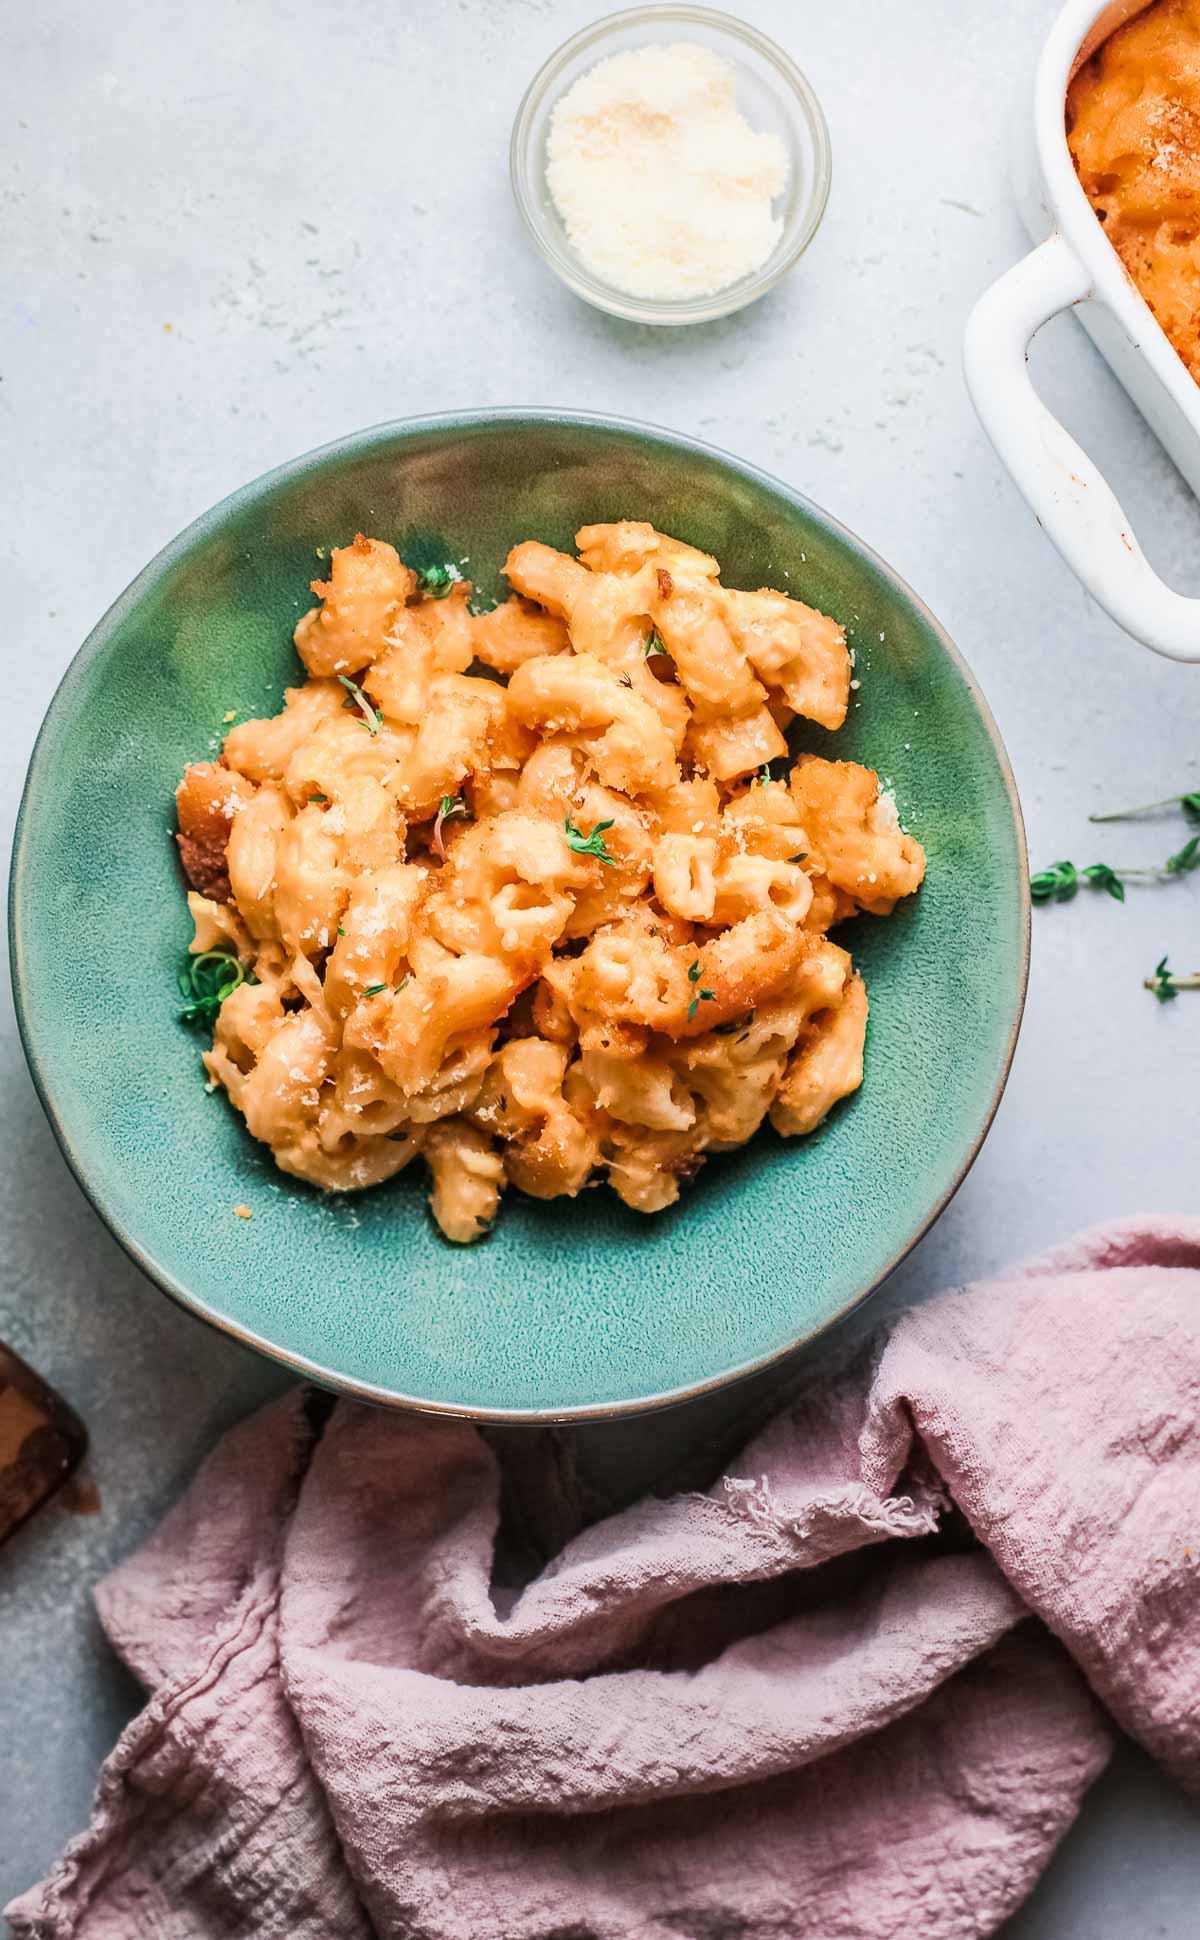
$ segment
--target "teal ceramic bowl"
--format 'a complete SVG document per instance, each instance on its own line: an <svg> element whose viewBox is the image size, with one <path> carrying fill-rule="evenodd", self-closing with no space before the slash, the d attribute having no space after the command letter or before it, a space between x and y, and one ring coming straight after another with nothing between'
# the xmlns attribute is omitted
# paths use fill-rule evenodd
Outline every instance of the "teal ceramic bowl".
<svg viewBox="0 0 1200 1940"><path fill-rule="evenodd" d="M15 844L11 926L18 1014L32 1072L67 1159L98 1211L146 1274L187 1308L301 1373L365 1399L475 1417L548 1419L619 1414L690 1396L763 1366L827 1327L879 1285L946 1204L976 1155L1005 1084L1022 1007L1028 955L1027 875L1019 810L1006 758L978 687L944 632L904 584L850 534L781 482L686 438L626 423L556 414L484 413L379 427L298 459L241 490L197 521L150 564L91 634L56 693L33 756ZM280 1174L219 1095L205 1093L197 1038L179 1022L175 972L191 935L171 833L174 785L186 762L217 749L224 715L274 713L296 665L289 640L323 548L364 530L393 541L412 564L464 557L483 593L501 593L500 566L512 541L531 536L568 549L583 522L640 516L718 556L729 584L791 588L847 624L861 685L841 734L806 729L800 745L869 762L893 784L904 818L928 849L927 886L889 921L863 919L840 933L864 968L872 1001L865 1086L812 1139L785 1141L765 1132L740 1152L711 1161L675 1210L645 1219L604 1190L545 1204L509 1194L492 1237L466 1251L444 1242L427 1215L419 1168L362 1197L327 1197Z"/></svg>

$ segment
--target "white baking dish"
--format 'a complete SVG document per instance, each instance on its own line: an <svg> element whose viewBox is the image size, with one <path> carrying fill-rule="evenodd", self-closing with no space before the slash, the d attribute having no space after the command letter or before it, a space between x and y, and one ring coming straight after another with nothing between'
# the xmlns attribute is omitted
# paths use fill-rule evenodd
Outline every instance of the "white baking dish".
<svg viewBox="0 0 1200 1940"><path fill-rule="evenodd" d="M1200 661L1200 601L1168 588L1146 560L1110 487L1085 453L1036 395L1027 372L1027 345L1046 320L1072 306L1190 484L1200 497L1200 390L1123 268L1079 183L1065 136L1065 95L1073 72L1118 25L1145 8L1149 0L1068 0L1044 44L1036 75L1032 120L1023 117L1021 175L1018 184L1024 218L1039 245L986 292L968 320L964 351L967 386L991 441L1044 528L1086 588L1128 632L1159 653L1181 661Z"/></svg>

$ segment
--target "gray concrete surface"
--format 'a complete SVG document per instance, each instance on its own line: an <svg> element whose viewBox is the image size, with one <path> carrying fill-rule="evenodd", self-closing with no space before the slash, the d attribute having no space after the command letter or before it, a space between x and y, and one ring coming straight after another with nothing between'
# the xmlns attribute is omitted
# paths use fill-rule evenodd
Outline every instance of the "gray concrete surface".
<svg viewBox="0 0 1200 1940"><path fill-rule="evenodd" d="M1094 849L1087 810L1200 784L1200 673L1161 664L1116 633L1052 554L977 430L958 372L962 324L973 295L1023 247L1005 182L1010 114L1053 0L927 0L918 8L744 0L743 13L782 41L807 69L829 112L835 155L834 192L824 229L797 273L754 310L683 334L623 326L579 306L528 249L507 195L506 138L520 91L547 51L600 10L595 0L360 0L353 8L276 0L165 8L145 0L0 0L7 103L0 135L0 437L6 471L2 819L9 830L32 737L62 669L95 619L151 554L208 503L280 459L370 421L456 405L544 404L618 411L700 434L782 474L864 534L928 599L972 661L1007 737L1038 860ZM273 1371L177 1312L127 1263L73 1186L37 1107L7 1008L0 1054L0 1330L72 1396L91 1426L102 1513L88 1521L48 1511L0 1556L0 1896L32 1882L85 1817L96 1767L138 1694L113 1663L89 1608L89 1584L147 1530L222 1426L279 1384ZM1198 956L1200 882L1038 913L1028 1017L1006 1100L980 1162L952 1207L875 1306L875 1314L989 1269L1106 1215L1194 1206L1200 997L1159 1009L1139 985L1164 950L1189 967ZM1097 1789L1010 1940L1182 1940L1198 1931L1200 1827L1180 1795L1129 1747ZM1075 325L1063 320L1036 349L1039 380L1118 480L1151 553L1180 586L1200 588L1197 506ZM588 1437L583 1460L616 1495L654 1477L669 1453L719 1430L723 1403ZM1111 833L1111 859L1156 854L1166 830Z"/></svg>

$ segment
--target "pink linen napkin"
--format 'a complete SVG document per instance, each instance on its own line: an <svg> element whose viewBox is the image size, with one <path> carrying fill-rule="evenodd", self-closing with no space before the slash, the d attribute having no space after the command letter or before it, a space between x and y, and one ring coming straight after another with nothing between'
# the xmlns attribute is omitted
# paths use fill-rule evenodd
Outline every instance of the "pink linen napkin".
<svg viewBox="0 0 1200 1940"><path fill-rule="evenodd" d="M102 1769L93 1820L50 1877L7 1909L16 1935L52 1940L658 1940L961 1940L992 1932L1033 1884L1110 1752L1103 1707L1187 1784L1200 1782L1200 1220L1111 1226L993 1283L941 1296L843 1364L813 1363L801 1394L708 1493L647 1500L580 1533L519 1593L494 1582L500 1479L496 1457L474 1429L291 1396L228 1436L152 1540L99 1587L99 1610L114 1643L153 1695Z"/></svg>

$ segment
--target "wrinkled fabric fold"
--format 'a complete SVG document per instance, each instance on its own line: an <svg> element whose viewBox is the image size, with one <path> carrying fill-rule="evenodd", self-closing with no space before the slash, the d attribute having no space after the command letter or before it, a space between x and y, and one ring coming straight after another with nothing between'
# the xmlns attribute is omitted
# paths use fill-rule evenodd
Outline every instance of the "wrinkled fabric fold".
<svg viewBox="0 0 1200 1940"><path fill-rule="evenodd" d="M288 1397L225 1438L153 1539L98 1589L104 1627L151 1695L103 1768L92 1821L47 1879L8 1908L14 1932L30 1940L371 1940L893 1940L972 1940L993 1931L1029 1891L1110 1752L1109 1712L1187 1785L1200 1777L1200 1221L1152 1221L1109 1226L993 1282L938 1297L845 1361L816 1357L795 1400L706 1492L645 1501L582 1530L518 1592L498 1587L501 1476L495 1454L473 1428Z"/></svg>

